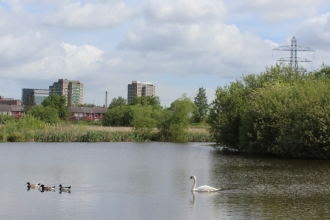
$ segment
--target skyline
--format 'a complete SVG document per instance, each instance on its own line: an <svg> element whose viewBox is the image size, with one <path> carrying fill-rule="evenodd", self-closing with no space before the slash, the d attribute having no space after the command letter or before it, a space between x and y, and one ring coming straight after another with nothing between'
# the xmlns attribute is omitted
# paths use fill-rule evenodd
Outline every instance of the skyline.
<svg viewBox="0 0 330 220"><path fill-rule="evenodd" d="M168 106L185 92L192 99L200 87L205 87L210 102L216 88L230 83L247 74L257 74L265 70L267 66L275 65L277 59L290 56L289 52L272 51L275 47L290 45L292 36L296 37L298 45L312 48L317 51L313 53L298 52L298 56L309 59L313 63L299 63L309 71L316 70L323 63L329 66L330 50L330 2L325 0L265 0L261 1L255 0L128 0L124 1L116 0L0 0L1 32L0 39L0 95L8 98L21 99L22 88L48 89L51 84L59 79L79 80L84 86L84 102L102 106L105 102L105 92L108 91L108 105L114 97L122 96L127 99L127 85L135 80L152 82L156 87L156 96L159 96L163 106Z"/></svg>

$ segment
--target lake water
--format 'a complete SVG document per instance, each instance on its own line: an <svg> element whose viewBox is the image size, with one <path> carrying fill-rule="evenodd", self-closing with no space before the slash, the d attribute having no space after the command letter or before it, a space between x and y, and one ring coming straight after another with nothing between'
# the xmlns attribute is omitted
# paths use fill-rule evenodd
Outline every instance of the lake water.
<svg viewBox="0 0 330 220"><path fill-rule="evenodd" d="M330 161L297 160L244 156L240 154L219 152L204 144L196 143L180 144L151 142L152 143L0 143L0 186L0 219L143 219L243 219L330 219ZM193 181L188 179L192 175L197 175L197 185L208 185L222 188L222 191L214 193L190 193ZM54 192L41 192L36 189L27 190L26 182L34 183L39 182L46 185L57 186ZM64 192L60 193L58 189L59 184L72 186L71 193Z"/></svg>

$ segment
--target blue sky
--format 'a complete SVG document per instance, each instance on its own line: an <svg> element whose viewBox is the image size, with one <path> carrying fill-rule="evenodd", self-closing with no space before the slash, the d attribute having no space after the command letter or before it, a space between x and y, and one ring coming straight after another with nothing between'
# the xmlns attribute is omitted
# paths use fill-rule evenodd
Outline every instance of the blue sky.
<svg viewBox="0 0 330 220"><path fill-rule="evenodd" d="M315 48L315 53L298 53L298 56L310 59L313 63L300 63L308 70L315 70L323 63L330 66L330 2L326 0L134 0L127 1L110 0L0 0L0 95L10 98L21 99L22 88L47 88L54 82L61 78L81 81L85 87L84 102L103 106L105 99L105 91L108 91L108 104L115 97L122 96L127 97L127 84L134 80L152 82L156 87L156 94L160 97L162 104L168 106L184 93L193 98L200 87L206 88L209 100L213 99L215 89L238 79L244 74L260 73L268 66L275 65L278 58L290 56L288 52L271 51L274 47L289 45L292 37L297 37L298 45Z"/></svg>

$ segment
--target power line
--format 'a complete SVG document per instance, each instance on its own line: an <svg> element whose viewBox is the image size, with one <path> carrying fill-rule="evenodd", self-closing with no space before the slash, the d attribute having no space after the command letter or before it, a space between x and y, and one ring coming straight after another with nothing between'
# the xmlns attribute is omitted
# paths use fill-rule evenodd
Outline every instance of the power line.
<svg viewBox="0 0 330 220"><path fill-rule="evenodd" d="M295 37L293 37L291 41L291 45L285 46L280 46L276 48L272 49L274 50L281 51L290 51L290 57L282 58L281 58L277 61L282 61L286 62L288 61L290 66L296 70L298 69L298 62L311 62L311 61L305 58L303 58L297 57L297 51L302 51L315 52L315 50L309 47L298 46L297 43L297 41Z"/></svg>

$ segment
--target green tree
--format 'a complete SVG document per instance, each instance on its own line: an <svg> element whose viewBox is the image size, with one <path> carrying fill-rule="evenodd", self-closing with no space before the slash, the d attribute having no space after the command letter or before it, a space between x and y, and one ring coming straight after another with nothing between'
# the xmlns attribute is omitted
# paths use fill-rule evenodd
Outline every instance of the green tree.
<svg viewBox="0 0 330 220"><path fill-rule="evenodd" d="M217 144L223 147L227 147L232 148L239 149L239 129L241 121L241 115L244 110L245 100L245 96L246 96L243 83L237 81L230 84L230 86L218 87L216 91L216 96L214 101L212 102L208 119L208 123L210 126L210 131L216 141Z"/></svg>
<svg viewBox="0 0 330 220"><path fill-rule="evenodd" d="M135 97L134 101L129 105L126 104L126 100L122 97L118 97L113 99L108 109L102 122L103 126L133 126L136 132L145 135L150 135L151 127L154 128L156 127L155 123L156 119L154 118L155 112L160 112L161 108L160 103L158 97ZM144 113L143 108L145 111Z"/></svg>
<svg viewBox="0 0 330 220"><path fill-rule="evenodd" d="M98 106L94 104L90 103L85 103L77 105L80 107L104 107L102 106Z"/></svg>
<svg viewBox="0 0 330 220"><path fill-rule="evenodd" d="M307 80L290 85L283 83L273 83L266 87L255 91L242 117L242 121L240 129L240 145L242 150L255 153L270 154L300 158L309 158L330 159L330 150L329 146L330 140L330 117L329 113L330 109L330 104L329 100L330 94L330 83L329 79L320 79L318 80Z"/></svg>
<svg viewBox="0 0 330 220"><path fill-rule="evenodd" d="M102 121L102 125L107 126L130 126L130 123L132 119L132 113L131 106L125 105L126 106L122 106L111 108L109 108L105 114L105 115Z"/></svg>
<svg viewBox="0 0 330 220"><path fill-rule="evenodd" d="M130 104L131 105L135 105L140 104L145 106L148 105L153 106L159 108L161 108L159 97L153 97L149 96L145 97L141 96L136 96Z"/></svg>
<svg viewBox="0 0 330 220"><path fill-rule="evenodd" d="M33 97L31 96L30 95L24 103L23 102L24 106L24 112L27 112L32 109L35 105L35 101Z"/></svg>
<svg viewBox="0 0 330 220"><path fill-rule="evenodd" d="M136 104L138 105L131 106L133 116L132 118L131 125L134 129L135 132L142 136L146 138L151 138L153 130L157 127L158 122L159 114L161 114L160 110L149 105L145 106L144 106L140 104Z"/></svg>
<svg viewBox="0 0 330 220"><path fill-rule="evenodd" d="M187 142L187 130L189 126L191 121L192 113L197 110L196 106L185 94L180 98L171 103L171 108L165 109L163 113L161 118L159 119L159 123L158 128L160 132L161 139L176 142Z"/></svg>
<svg viewBox="0 0 330 220"><path fill-rule="evenodd" d="M296 71L289 67L281 65L276 65L257 75L252 74L223 87L219 87L216 91L216 97L211 106L208 122L210 125L210 131L216 141L218 146L231 148L246 152L265 154L272 154L286 157L330 159L330 117L329 113L330 109L330 80L327 76L328 68L322 68L319 74Z"/></svg>
<svg viewBox="0 0 330 220"><path fill-rule="evenodd" d="M126 99L122 98L124 97L119 96L118 98L113 98L109 106L109 109L116 108L114 107L119 107L127 105Z"/></svg>
<svg viewBox="0 0 330 220"><path fill-rule="evenodd" d="M49 123L55 124L59 122L60 120L59 118L57 109L47 106L48 107L40 106L36 106L27 113L30 114L36 118L40 119L42 121Z"/></svg>
<svg viewBox="0 0 330 220"><path fill-rule="evenodd" d="M314 73L316 77L326 77L330 78L330 67L323 64L324 65L322 65L320 70L315 71L315 73Z"/></svg>
<svg viewBox="0 0 330 220"><path fill-rule="evenodd" d="M194 104L197 106L198 110L198 114L194 114L194 121L198 123L199 123L206 120L207 118L209 107L207 98L205 89L202 87L203 88L199 88L198 92L195 98L194 99Z"/></svg>
<svg viewBox="0 0 330 220"><path fill-rule="evenodd" d="M219 146L237 149L241 149L240 144L240 128L242 120L242 116L251 100L251 96L258 90L266 87L277 82L292 85L295 83L301 83L306 80L316 78L311 74L305 74L299 71L295 71L289 66L284 66L283 64L279 64L266 69L266 71L260 74L252 74L241 77L243 78L223 87L219 87L216 91L216 98L211 104L208 121L210 127L210 131Z"/></svg>
<svg viewBox="0 0 330 220"><path fill-rule="evenodd" d="M1 114L0 119L1 117L0 124L5 124L10 123L15 121L15 117L12 115L7 115Z"/></svg>
<svg viewBox="0 0 330 220"><path fill-rule="evenodd" d="M49 96L42 102L42 106L46 107L50 107L56 109L58 113L58 117L63 120L67 119L67 118L70 114L66 104L66 98L57 94L52 94L54 95Z"/></svg>

